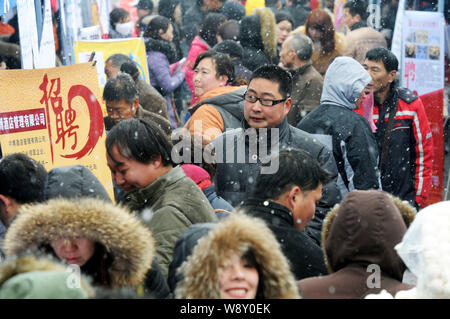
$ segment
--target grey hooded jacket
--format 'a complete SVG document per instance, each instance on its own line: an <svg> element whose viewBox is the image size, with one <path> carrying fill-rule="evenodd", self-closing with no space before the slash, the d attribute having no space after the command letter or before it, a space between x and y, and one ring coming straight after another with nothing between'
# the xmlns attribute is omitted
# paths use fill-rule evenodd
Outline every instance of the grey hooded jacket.
<svg viewBox="0 0 450 319"><path fill-rule="evenodd" d="M320 106L305 117L297 127L312 134L332 149L335 158L339 173L338 183L343 196L349 191L357 189L363 190L368 189L379 189L380 183L380 177L378 169L378 150L375 138L366 119L353 111L357 108L355 104L366 85L371 81L371 77L357 61L348 57L337 57L328 69L325 76Z"/></svg>

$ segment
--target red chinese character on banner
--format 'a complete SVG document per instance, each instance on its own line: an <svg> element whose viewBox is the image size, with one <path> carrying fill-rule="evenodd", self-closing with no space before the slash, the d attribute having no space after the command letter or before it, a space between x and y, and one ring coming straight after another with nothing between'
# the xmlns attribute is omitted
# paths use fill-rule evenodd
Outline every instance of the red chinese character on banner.
<svg viewBox="0 0 450 319"><path fill-rule="evenodd" d="M76 119L76 111L71 107L73 99L78 96L83 98L89 111L90 120L90 124L87 141L80 151L73 154L59 155L65 158L74 158L78 159L83 157L87 154L92 152L102 134L104 129L103 122L103 116L100 105L91 90L85 86L81 85L72 85L67 95L67 100L68 108L64 111L62 97L60 96L61 92L61 82L60 78L51 79L49 88L49 80L47 74L45 74L39 88L43 92L43 96L40 101L41 105L45 103L47 114L47 122L49 122L49 101L56 118L56 128L57 138L55 142L57 144L62 141L62 148L65 149L65 138L69 138L73 137L74 142L71 147L73 151L77 146L77 133L78 125L73 125ZM53 162L53 150L51 128L48 124L51 153Z"/></svg>
<svg viewBox="0 0 450 319"><path fill-rule="evenodd" d="M415 81L415 64L413 61L409 61L405 63L405 69L404 76L407 80L406 87L408 88L412 87L410 85L410 79L412 83L411 84Z"/></svg>
<svg viewBox="0 0 450 319"><path fill-rule="evenodd" d="M43 96L39 103L43 104L45 102L46 107L48 112L49 99L54 113L56 117L56 130L57 138L55 142L58 145L62 140L62 148L65 149L65 140L66 136L69 138L73 136L74 138L74 142L71 147L72 151L76 148L77 144L77 135L76 130L80 127L77 125L73 125L76 118L76 113L70 106L65 112L62 103L62 98L60 97L61 89L61 82L60 78L51 79L51 83L49 91L47 90L48 84L48 78L45 73L43 81L39 87L43 92ZM64 112L64 118L63 115L63 110Z"/></svg>

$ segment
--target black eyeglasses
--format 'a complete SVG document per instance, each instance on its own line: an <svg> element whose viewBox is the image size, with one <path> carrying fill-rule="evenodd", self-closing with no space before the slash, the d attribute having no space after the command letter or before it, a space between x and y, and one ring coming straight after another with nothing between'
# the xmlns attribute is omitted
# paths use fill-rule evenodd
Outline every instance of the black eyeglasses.
<svg viewBox="0 0 450 319"><path fill-rule="evenodd" d="M243 98L247 101L252 103L256 103L259 100L262 106L273 106L277 104L281 103L287 100L289 97L279 100L273 100L266 98L259 98L253 95L251 95L246 92L243 96Z"/></svg>

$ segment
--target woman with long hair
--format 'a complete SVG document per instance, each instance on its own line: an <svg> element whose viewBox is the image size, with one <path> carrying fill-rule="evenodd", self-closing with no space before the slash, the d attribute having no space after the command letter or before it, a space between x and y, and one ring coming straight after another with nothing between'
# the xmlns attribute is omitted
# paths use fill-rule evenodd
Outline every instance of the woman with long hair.
<svg viewBox="0 0 450 319"><path fill-rule="evenodd" d="M155 16L150 22L144 34L144 39L146 37L147 57L150 81L151 85L155 88L165 97L169 114L173 128L177 128L179 122L177 112L172 101L172 92L182 84L185 78L184 69L182 68L178 71L174 70L172 73L170 65L177 62L177 53L172 45L173 35L173 26L168 18L161 16Z"/></svg>
<svg viewBox="0 0 450 319"><path fill-rule="evenodd" d="M304 26L299 27L293 31L305 34L310 37L314 44L314 52L311 58L314 68L323 76L330 65L337 56L341 56L346 44L344 35L336 32L330 15L324 10L320 9L316 9L311 12Z"/></svg>

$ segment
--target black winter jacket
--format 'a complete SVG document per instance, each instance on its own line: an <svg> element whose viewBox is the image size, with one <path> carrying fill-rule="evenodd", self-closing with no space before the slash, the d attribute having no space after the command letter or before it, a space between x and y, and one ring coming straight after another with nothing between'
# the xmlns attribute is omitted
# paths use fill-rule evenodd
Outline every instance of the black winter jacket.
<svg viewBox="0 0 450 319"><path fill-rule="evenodd" d="M335 161L329 149L316 138L308 133L289 125L286 117L278 127L280 133L277 140L274 135L273 146L271 141L272 137L269 130L267 138L260 139L256 153L249 147L248 124L244 119L241 128L228 131L214 139L212 143L215 148L217 167L215 181L216 193L235 207L252 193L257 177L261 170L261 165L268 162L267 158L271 153L273 149L297 148L307 151L326 170L331 173L332 178L329 183L323 186L322 198L316 208L315 217L310 222L305 232L319 244L322 222L328 211L342 199L337 184L337 170ZM260 145L267 141L267 149ZM245 147L245 152L239 151ZM270 173L271 166L266 173Z"/></svg>
<svg viewBox="0 0 450 319"><path fill-rule="evenodd" d="M290 262L291 271L294 275L296 280L300 279L328 274L321 249L311 238L304 233L294 228L294 223L292 213L284 206L274 202L253 198L245 201L240 207L244 210L246 214L263 219L274 234L281 247L284 254Z"/></svg>

